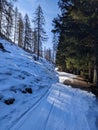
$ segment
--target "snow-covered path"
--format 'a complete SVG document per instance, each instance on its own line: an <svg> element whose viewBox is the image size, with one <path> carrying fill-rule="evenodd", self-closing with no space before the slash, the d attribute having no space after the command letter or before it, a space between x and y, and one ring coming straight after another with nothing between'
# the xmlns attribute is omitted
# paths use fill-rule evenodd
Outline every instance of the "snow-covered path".
<svg viewBox="0 0 98 130"><path fill-rule="evenodd" d="M0 130L98 130L98 102L93 94L82 91L78 89L74 89L69 86L61 84L63 83L65 79L71 79L73 82L73 75L69 75L65 73L58 73L54 71L54 69L53 64L52 64L48 62L44 59L40 58L40 60L36 62L36 55L28 53L23 50L15 45L8 42L8 41L1 39L0 41L8 52L4 52L0 50L0 102ZM12 99L15 99L13 103L8 105L4 102ZM29 93L26 91L28 88L32 90L32 93ZM61 83L59 83L58 78L59 75L59 79Z"/></svg>
<svg viewBox="0 0 98 130"><path fill-rule="evenodd" d="M56 84L54 84L41 100L41 101L36 104L36 107L34 107L29 111L15 124L11 130L27 130L28 127L28 130L97 130L95 123L96 119L94 114L92 112L91 114L92 107L94 107L93 101L94 101L91 95L88 94L79 90L80 91L75 90L75 92L73 89L69 88L68 87L58 83ZM90 113L90 117L89 115Z"/></svg>

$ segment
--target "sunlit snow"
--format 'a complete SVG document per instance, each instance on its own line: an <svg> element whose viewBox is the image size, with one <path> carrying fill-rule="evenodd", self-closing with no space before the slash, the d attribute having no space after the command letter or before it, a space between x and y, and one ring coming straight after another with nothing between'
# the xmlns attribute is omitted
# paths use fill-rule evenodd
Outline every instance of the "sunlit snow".
<svg viewBox="0 0 98 130"><path fill-rule="evenodd" d="M54 70L54 66L41 57L39 61L34 60L36 55L28 53L7 41L2 39L0 39L0 43L3 43L5 49L9 51L10 52L2 52L0 49L0 106L0 130L97 130L98 128L98 99L91 93L90 93L76 89L71 88L71 86L63 85L62 83L65 79L69 79L74 75L69 75L65 73L58 73ZM8 105L4 103L5 100L10 98L14 98L15 100L13 104ZM32 93L25 93L25 89L28 87L32 89Z"/></svg>

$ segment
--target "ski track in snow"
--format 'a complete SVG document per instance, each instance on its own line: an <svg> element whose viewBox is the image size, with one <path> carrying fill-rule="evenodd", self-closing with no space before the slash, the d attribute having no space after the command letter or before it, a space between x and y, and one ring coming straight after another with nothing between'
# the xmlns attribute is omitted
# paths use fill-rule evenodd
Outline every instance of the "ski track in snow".
<svg viewBox="0 0 98 130"><path fill-rule="evenodd" d="M98 125L95 124L98 122L98 102L93 94L82 91L78 89L74 89L69 86L66 86L62 84L66 78L67 79L73 77L75 78L76 76L62 72L56 73L53 68L53 65L48 62L45 60L40 58L40 60L38 61L34 61L33 55L26 52L16 46L11 44L5 40L0 40L1 43L3 43L6 50L10 51L10 53L5 53L1 51L0 52L0 64L0 78L0 130L98 130ZM11 97L15 97L15 101L13 105L8 105L4 104L4 99L7 99ZM28 93L24 94L20 91L26 87L31 87L33 91L32 95ZM58 77L59 75L59 81L62 83L58 83Z"/></svg>
<svg viewBox="0 0 98 130"><path fill-rule="evenodd" d="M88 123L87 114L88 110L85 110L85 106L81 106L83 105L81 103L80 106L78 106L74 103L78 103L78 101L76 102L74 102L74 94L73 98L69 96L72 96L65 93L63 92L65 91L66 93L66 87L65 90L64 90L64 86L57 84L58 85L53 85L49 91L47 95L46 93L45 95L41 100L39 104L39 106L38 104L34 110L33 108L27 113L26 113L24 117L17 123L16 124L13 128L13 129L11 127L11 130L23 130L27 130L28 127L28 130L91 130L90 128L90 124ZM67 101L64 101L64 95L67 100L65 99ZM78 108L76 107L80 107L79 110L78 112L77 110ZM92 125L94 125L93 122ZM96 130L95 128L94 130ZM82 100L81 101L82 103Z"/></svg>
<svg viewBox="0 0 98 130"><path fill-rule="evenodd" d="M7 129L10 129L8 130L13 129L14 126L23 118L24 118L25 114L26 115L32 110L36 109L39 105L42 99L47 93L46 91L42 96L41 94L41 97L29 108L24 112L16 119L15 119L13 123L12 121L12 126L11 124L9 128Z"/></svg>

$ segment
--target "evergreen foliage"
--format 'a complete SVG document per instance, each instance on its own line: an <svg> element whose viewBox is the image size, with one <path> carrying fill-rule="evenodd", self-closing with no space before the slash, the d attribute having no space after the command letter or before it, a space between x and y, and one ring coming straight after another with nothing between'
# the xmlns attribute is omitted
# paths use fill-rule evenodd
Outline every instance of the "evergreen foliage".
<svg viewBox="0 0 98 130"><path fill-rule="evenodd" d="M29 50L31 47L31 32L32 34L30 22L28 15L26 13L24 20L24 47L22 48Z"/></svg>
<svg viewBox="0 0 98 130"><path fill-rule="evenodd" d="M18 31L17 29L18 37L18 45L19 47L23 47L23 40L24 36L23 38L24 32L24 24L21 13L19 13L18 26ZM15 40L15 39L14 38L14 40Z"/></svg>
<svg viewBox="0 0 98 130"><path fill-rule="evenodd" d="M34 20L33 20L36 32L37 36L37 57L38 55L37 59L39 59L39 56L42 56L42 43L46 41L47 41L47 37L46 33L44 29L45 21L42 9L40 5L39 5L36 10L35 12L35 16Z"/></svg>
<svg viewBox="0 0 98 130"><path fill-rule="evenodd" d="M96 66L96 72L97 72L95 84L97 84L98 80L98 1L94 0L59 0L59 2L58 4L61 11L61 13L58 17L53 20L54 24L54 29L59 35L59 42L57 50L56 60L56 64L59 66L62 71L67 71L72 73L81 74L82 71L83 73L83 75L88 78L88 79L93 80L92 76L94 73L94 66Z"/></svg>

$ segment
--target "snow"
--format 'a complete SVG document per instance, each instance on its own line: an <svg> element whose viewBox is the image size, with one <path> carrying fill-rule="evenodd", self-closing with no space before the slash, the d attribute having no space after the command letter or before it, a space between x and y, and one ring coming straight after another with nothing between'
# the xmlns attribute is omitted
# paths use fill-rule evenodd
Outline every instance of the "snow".
<svg viewBox="0 0 98 130"><path fill-rule="evenodd" d="M64 83L65 80L70 80L72 83L74 79L79 78L77 75L72 74L64 72L58 72L59 76L59 81L62 83Z"/></svg>
<svg viewBox="0 0 98 130"><path fill-rule="evenodd" d="M71 88L71 86L63 85L64 80L68 78L72 78L74 76L73 75L62 72L57 73L54 69L54 66L48 62L44 59L40 58L39 62L34 60L35 55L26 52L15 45L5 40L1 39L0 38L0 43L3 43L5 49L9 51L10 52L4 52L0 51L0 107L0 130L97 130L98 128L98 99L91 93L87 93L87 92L76 89ZM8 105L3 102L7 99L11 99L9 98L15 98L15 102L13 104L9 105ZM32 93L23 93L23 91L27 88L32 88Z"/></svg>

